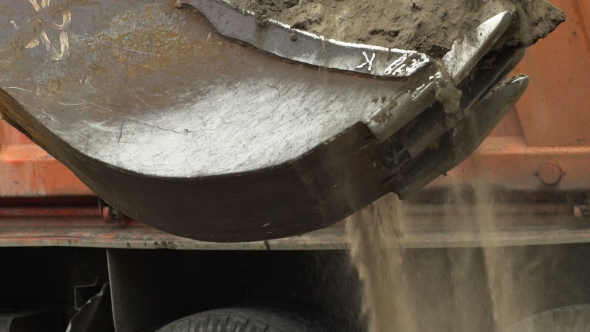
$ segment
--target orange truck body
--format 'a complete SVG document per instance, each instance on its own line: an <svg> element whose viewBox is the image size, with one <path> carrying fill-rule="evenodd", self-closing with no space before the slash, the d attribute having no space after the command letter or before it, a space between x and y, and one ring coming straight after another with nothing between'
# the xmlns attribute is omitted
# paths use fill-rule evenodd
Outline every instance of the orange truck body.
<svg viewBox="0 0 590 332"><path fill-rule="evenodd" d="M590 2L586 0L553 0L552 2L566 12L567 20L555 32L529 49L524 59L516 69L516 73L526 73L531 79L527 92L512 111L502 121L474 154L451 172L449 176L439 178L431 184L430 188L446 187L450 185L482 183L494 185L508 191L574 193L590 193ZM37 201L51 202L56 201L68 202L66 198L79 202L81 197L92 197L93 193L64 166L5 122L0 121L0 211L0 218L29 217L31 213L57 217L64 215L83 217L100 217L100 213L93 210L48 208L34 212L27 212L25 207ZM159 233L144 227L140 230L156 238ZM573 212L563 210L573 216Z"/></svg>
<svg viewBox="0 0 590 332"><path fill-rule="evenodd" d="M526 73L530 78L530 83L526 93L511 112L504 119L476 152L468 160L452 171L454 180L462 183L483 182L501 185L507 189L527 190L589 191L590 187L590 2L583 0L558 0L553 2L566 13L567 19L555 32L529 49L526 56L516 69L517 73ZM553 169L558 174L545 174L541 171L547 168L550 173ZM444 184L449 179L443 179L436 184ZM541 167L550 164L555 167Z"/></svg>

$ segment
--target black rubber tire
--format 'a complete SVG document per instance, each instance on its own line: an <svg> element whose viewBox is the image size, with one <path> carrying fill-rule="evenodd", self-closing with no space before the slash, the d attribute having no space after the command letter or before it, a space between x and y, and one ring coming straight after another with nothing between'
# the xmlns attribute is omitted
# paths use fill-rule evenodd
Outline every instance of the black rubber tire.
<svg viewBox="0 0 590 332"><path fill-rule="evenodd" d="M273 309L259 308L229 308L203 312L188 316L160 328L155 332L178 332L201 331L230 332L322 332L325 331L310 320L298 315L285 311Z"/></svg>
<svg viewBox="0 0 590 332"><path fill-rule="evenodd" d="M575 305L555 309L538 314L516 324L505 330L504 332L567 332L590 331L590 305Z"/></svg>

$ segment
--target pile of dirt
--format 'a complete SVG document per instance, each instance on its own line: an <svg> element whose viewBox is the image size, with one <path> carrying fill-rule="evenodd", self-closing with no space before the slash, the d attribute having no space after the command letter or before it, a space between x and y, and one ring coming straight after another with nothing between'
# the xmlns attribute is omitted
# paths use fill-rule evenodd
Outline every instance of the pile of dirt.
<svg viewBox="0 0 590 332"><path fill-rule="evenodd" d="M497 48L513 48L530 46L539 39L545 37L566 19L563 12L545 0L231 0L234 4L254 12L262 26L269 18L286 23L296 28L312 32L330 38L351 42L405 49L414 49L438 57L445 51L451 48L453 41L486 20L503 11L511 11L516 13L509 31L498 44Z"/></svg>

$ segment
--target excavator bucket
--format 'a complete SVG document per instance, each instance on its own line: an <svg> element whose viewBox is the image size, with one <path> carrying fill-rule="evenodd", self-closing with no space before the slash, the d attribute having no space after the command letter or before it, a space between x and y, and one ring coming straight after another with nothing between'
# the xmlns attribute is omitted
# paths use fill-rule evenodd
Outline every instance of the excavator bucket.
<svg viewBox="0 0 590 332"><path fill-rule="evenodd" d="M501 81L518 63L532 41L508 43L523 16L522 11L498 10L459 35L440 55L415 49L400 49L331 38L267 17L262 20L256 11L227 0L200 0L127 2L111 0L93 3L80 0L1 1L0 7L4 19L0 23L0 110L2 117L67 166L105 202L127 216L178 236L210 241L251 241L291 236L329 226L391 191L406 198L468 157L524 92L529 78L520 76ZM548 34L563 18L559 18L542 33Z"/></svg>

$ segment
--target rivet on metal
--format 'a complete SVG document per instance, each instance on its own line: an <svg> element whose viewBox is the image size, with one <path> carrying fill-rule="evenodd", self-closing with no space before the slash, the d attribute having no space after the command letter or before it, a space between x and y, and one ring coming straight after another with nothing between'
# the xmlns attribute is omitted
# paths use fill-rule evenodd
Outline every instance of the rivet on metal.
<svg viewBox="0 0 590 332"><path fill-rule="evenodd" d="M562 170L558 163L554 161L543 161L538 170L537 174L541 182L547 185L553 185L557 184L560 180L562 176Z"/></svg>

